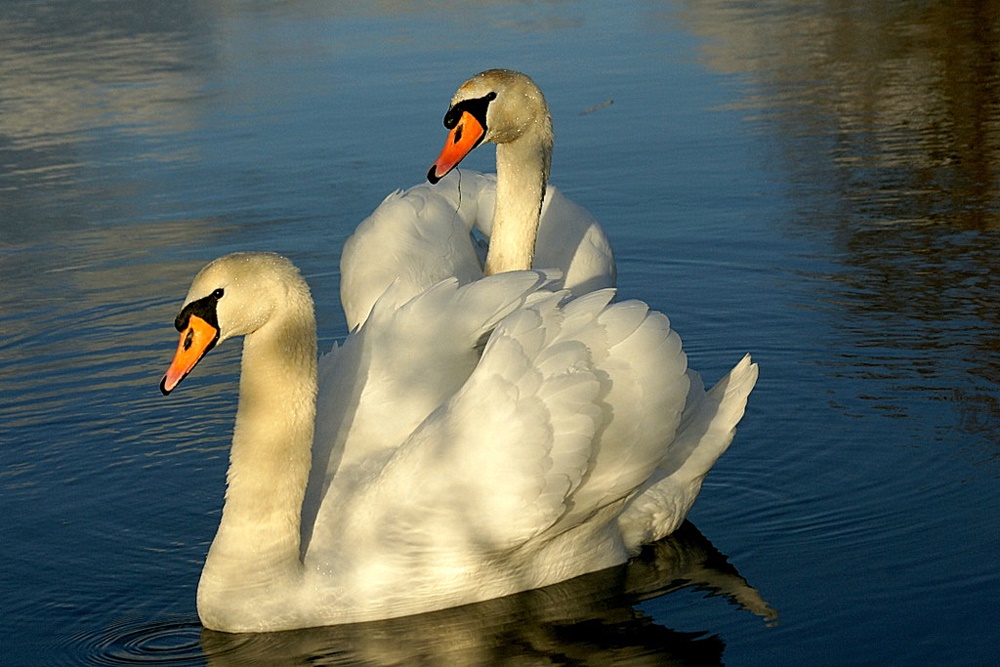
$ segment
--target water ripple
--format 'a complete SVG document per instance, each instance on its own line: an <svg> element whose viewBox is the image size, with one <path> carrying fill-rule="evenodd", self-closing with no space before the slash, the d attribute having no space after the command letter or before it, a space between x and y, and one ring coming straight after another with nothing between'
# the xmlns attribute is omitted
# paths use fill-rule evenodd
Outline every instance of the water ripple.
<svg viewBox="0 0 1000 667"><path fill-rule="evenodd" d="M200 642L202 627L196 620L174 619L157 621L123 620L94 634L84 634L73 637L71 642L78 647L71 653L75 656L87 655L86 664L99 665L131 665L137 663L163 665L191 664L203 662L204 656Z"/></svg>

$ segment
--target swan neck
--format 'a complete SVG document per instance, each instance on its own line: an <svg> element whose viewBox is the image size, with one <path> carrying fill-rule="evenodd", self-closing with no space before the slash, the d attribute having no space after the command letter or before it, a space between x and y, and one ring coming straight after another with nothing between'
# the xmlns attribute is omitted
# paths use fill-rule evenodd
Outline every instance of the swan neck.
<svg viewBox="0 0 1000 667"><path fill-rule="evenodd" d="M541 209L550 170L552 144L550 131L522 135L517 141L497 144L497 175L496 198L489 249L485 269L486 276L503 272L531 269L541 213Z"/></svg>
<svg viewBox="0 0 1000 667"><path fill-rule="evenodd" d="M263 598L271 588L300 575L301 508L309 473L314 425L317 378L315 319L311 302L296 305L292 300L285 312L245 338L241 371L239 401L228 472L226 498L219 528L210 550L199 586L199 610L205 618L217 608L228 609L231 595L247 601L254 598L255 591Z"/></svg>

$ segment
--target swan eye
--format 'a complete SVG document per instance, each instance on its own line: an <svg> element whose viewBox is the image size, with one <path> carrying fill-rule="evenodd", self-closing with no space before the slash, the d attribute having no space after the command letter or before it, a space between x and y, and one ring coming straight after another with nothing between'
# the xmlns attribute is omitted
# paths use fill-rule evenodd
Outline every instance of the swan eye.
<svg viewBox="0 0 1000 667"><path fill-rule="evenodd" d="M443 124L449 130L455 128L461 115L461 109L456 106L449 109L444 118Z"/></svg>
<svg viewBox="0 0 1000 667"><path fill-rule="evenodd" d="M489 103L497 98L497 92L491 92L480 98L464 100L456 104L449 109L444 118L444 124L447 129L454 129L458 123L463 113L467 112L473 115L485 129L486 127L486 114Z"/></svg>
<svg viewBox="0 0 1000 667"><path fill-rule="evenodd" d="M211 294L190 303L184 307L175 319L175 328L179 331L183 331L188 328L190 316L195 315L208 322L214 329L219 329L216 308L219 301L224 294L223 288L217 288Z"/></svg>

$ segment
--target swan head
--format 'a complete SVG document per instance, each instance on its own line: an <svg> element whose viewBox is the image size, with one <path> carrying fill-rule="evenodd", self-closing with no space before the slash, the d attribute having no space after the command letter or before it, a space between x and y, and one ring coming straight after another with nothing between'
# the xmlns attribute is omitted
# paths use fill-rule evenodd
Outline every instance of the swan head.
<svg viewBox="0 0 1000 667"><path fill-rule="evenodd" d="M308 289L295 266L286 258L270 253L234 253L212 261L197 274L174 324L181 336L173 361L160 383L160 389L164 395L169 394L217 344L236 336L252 334L266 325L272 318L276 310L289 300L296 288L308 298Z"/></svg>
<svg viewBox="0 0 1000 667"><path fill-rule="evenodd" d="M440 155L430 168L427 176L430 183L436 183L460 163L462 159L483 142L499 144L512 144L523 139L537 143L543 153L551 153L553 140L552 125L548 106L540 89L531 78L522 73L510 70L492 69L477 74L461 85L451 100L451 104L444 118L444 125L450 132Z"/></svg>

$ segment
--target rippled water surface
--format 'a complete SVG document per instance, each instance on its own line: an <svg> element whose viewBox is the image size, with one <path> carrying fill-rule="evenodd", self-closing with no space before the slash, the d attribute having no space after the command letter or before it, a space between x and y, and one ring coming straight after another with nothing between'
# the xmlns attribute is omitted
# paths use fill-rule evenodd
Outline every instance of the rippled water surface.
<svg viewBox="0 0 1000 667"><path fill-rule="evenodd" d="M1000 2L581 2L515 3L144 2L0 2L0 518L0 651L3 664L531 664L993 664L1000 625L1000 487ZM322 347L347 335L337 295L339 249L354 227L390 191L419 182L445 138L441 119L454 88L472 73L495 65L525 70L544 87L558 135L552 180L603 222L618 252L620 291L669 314L695 366L712 382L748 350L761 364L761 378L733 446L712 471L683 531L627 566L559 586L467 609L390 622L272 635L235 637L202 631L195 610L195 585L221 509L240 346L220 348L178 394L163 399L156 386L176 343L172 320L197 268L236 248L281 251L302 267L317 299ZM491 170L492 151L481 148L468 167Z"/></svg>

